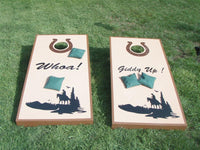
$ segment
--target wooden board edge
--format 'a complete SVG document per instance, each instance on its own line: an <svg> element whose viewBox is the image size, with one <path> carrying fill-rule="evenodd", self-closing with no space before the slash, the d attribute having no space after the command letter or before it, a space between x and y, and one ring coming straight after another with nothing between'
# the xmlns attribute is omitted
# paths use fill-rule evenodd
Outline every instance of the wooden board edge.
<svg viewBox="0 0 200 150"><path fill-rule="evenodd" d="M88 64L88 70L89 84L90 99L90 114L92 122L93 122L93 107L92 94L91 79L91 75L90 62L90 58L89 43L89 39L87 34L84 35L86 35L87 45L87 50Z"/></svg>
<svg viewBox="0 0 200 150"><path fill-rule="evenodd" d="M49 125L77 125L84 124L86 125L93 124L93 118L89 118L91 119L29 119L31 120L27 119L18 119L16 120L16 124L19 126L29 127L34 126Z"/></svg>
<svg viewBox="0 0 200 150"><path fill-rule="evenodd" d="M67 35L67 36L80 35L81 36L82 35L86 35L87 36L89 34L38 34L36 35L43 36L52 36L50 35L55 36L59 36L59 35L63 36Z"/></svg>
<svg viewBox="0 0 200 150"><path fill-rule="evenodd" d="M187 128L187 124L155 124L151 123L153 124L147 123L125 123L117 122L113 122L112 125L112 129L120 128L133 129L159 129L173 130L177 129L175 130L185 130Z"/></svg>
<svg viewBox="0 0 200 150"><path fill-rule="evenodd" d="M161 40L157 38L149 38L135 37L126 37L114 36L110 36L110 38L128 38L141 39L148 39L146 40L150 39L155 40Z"/></svg>
<svg viewBox="0 0 200 150"><path fill-rule="evenodd" d="M110 74L111 86L111 110L112 124L114 123L114 102L113 87L113 77L112 62L112 50L111 49L112 49L111 45L112 47L111 42L112 37L110 37Z"/></svg>

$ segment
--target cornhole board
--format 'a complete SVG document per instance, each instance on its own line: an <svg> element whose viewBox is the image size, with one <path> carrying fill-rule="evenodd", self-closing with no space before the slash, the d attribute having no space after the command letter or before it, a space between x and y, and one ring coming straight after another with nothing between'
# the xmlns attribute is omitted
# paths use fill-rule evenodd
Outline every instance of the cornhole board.
<svg viewBox="0 0 200 150"><path fill-rule="evenodd" d="M185 129L187 125L183 110L181 104L170 69L169 65L167 61L165 53L160 40L158 39L133 38L119 37L110 37L110 45L111 67L111 74L112 118L112 128L124 127L127 128L145 128L168 129ZM132 76L133 74L135 75L134 82L140 84L136 84L128 88L125 87L125 83L122 79L123 77ZM153 78L154 82L153 86L147 86L145 82L147 78L141 74L147 75L147 77ZM137 46L138 46L144 50L141 52L133 51L131 50ZM134 80L131 78L131 82Z"/></svg>
<svg viewBox="0 0 200 150"><path fill-rule="evenodd" d="M16 120L16 124L26 126L48 125L71 124L93 124L92 102L91 95L90 65L88 41L88 35L37 35L35 41L32 52L27 72L21 97L17 115ZM64 41L65 47L58 49L54 46L57 44ZM55 90L48 87L54 86L58 84L58 78L59 80L60 89ZM82 51L82 58L77 58L77 49ZM75 49L75 57L69 57L74 55L69 54ZM62 83L60 85L60 79L62 79ZM48 81L49 83L47 87Z"/></svg>

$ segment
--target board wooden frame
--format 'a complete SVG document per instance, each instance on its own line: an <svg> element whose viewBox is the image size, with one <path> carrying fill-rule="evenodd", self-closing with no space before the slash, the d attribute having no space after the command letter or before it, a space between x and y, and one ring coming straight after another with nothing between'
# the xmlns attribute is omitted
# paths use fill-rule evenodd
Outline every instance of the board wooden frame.
<svg viewBox="0 0 200 150"><path fill-rule="evenodd" d="M22 92L19 105L17 114L16 119L16 124L22 126L30 126L47 125L70 125L87 124L93 124L93 112L92 99L91 82L90 67L90 63L89 46L88 35L86 34L63 34L49 35L43 34L45 35L36 35L34 44L32 50L26 75ZM31 62L33 58L33 54L35 49L37 38L40 36L77 36L86 36L86 38L87 44L86 42L87 47L87 51L85 55L87 56L88 63L87 64L88 69L89 85L89 92L90 110L90 118L74 119L20 119L19 117L22 103L23 95L24 97L25 85L27 84L27 80L30 69Z"/></svg>
<svg viewBox="0 0 200 150"><path fill-rule="evenodd" d="M167 64L167 68L169 71L171 79L172 80L175 91L178 101L179 106L181 110L181 112L183 119L184 122L180 124L175 123L173 124L154 123L132 122L125 122L115 121L114 118L115 117L114 110L114 100L113 79L113 71L114 67L113 69L112 50L112 43L111 43L112 38L120 38L125 39L123 38L132 39L145 39L149 40L151 38L144 38L126 37L112 37L111 35L110 40L110 63L111 81L111 103L112 121L112 129L118 128L122 128L121 127L130 129L135 128L142 128L159 129L176 129L185 130L187 127L187 125L185 117L181 103L180 98L179 98L175 83L170 69L169 63L168 63L166 55L162 44L160 39L151 39L154 40L159 40L159 42L161 46L162 52L164 55L165 60L164 60Z"/></svg>

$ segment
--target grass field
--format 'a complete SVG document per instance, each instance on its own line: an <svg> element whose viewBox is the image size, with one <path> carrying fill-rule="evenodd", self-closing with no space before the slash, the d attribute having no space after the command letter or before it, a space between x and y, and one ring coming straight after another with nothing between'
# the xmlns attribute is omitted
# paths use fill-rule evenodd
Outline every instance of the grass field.
<svg viewBox="0 0 200 150"><path fill-rule="evenodd" d="M4 150L11 149L90 149L98 150L105 149L183 149L196 150L200 148L200 64L198 63L194 47L200 45L200 0L102 0L55 0L0 0L0 6L0 94L0 149ZM88 34L89 40L91 63L92 90L94 125L85 125L69 126L71 125L27 127L16 126L15 119L28 63L30 55L36 34ZM111 128L111 105L109 45L109 36L160 38L165 50L183 107L187 121L188 127L185 131L169 130L133 129L125 129L121 128L113 130Z"/></svg>

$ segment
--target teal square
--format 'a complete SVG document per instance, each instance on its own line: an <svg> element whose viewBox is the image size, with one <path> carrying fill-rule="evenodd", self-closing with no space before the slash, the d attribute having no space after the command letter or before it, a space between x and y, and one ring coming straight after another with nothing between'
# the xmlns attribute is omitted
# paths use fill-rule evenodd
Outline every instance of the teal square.
<svg viewBox="0 0 200 150"><path fill-rule="evenodd" d="M80 60L83 56L85 52L85 50L76 48L73 48L70 53L69 56L69 57L80 58Z"/></svg>
<svg viewBox="0 0 200 150"><path fill-rule="evenodd" d="M151 76L144 73L142 73L142 74L139 80L138 80L141 84L150 88L153 88L155 80L156 80L156 77Z"/></svg>
<svg viewBox="0 0 200 150"><path fill-rule="evenodd" d="M121 79L123 82L126 88L128 88L139 85L141 84L139 83L135 74L136 73L126 76L122 76Z"/></svg>
<svg viewBox="0 0 200 150"><path fill-rule="evenodd" d="M48 89L52 89L55 90L60 91L60 89L62 85L62 83L64 79L64 77L58 78L59 77L50 76L47 81L44 87L44 88Z"/></svg>

